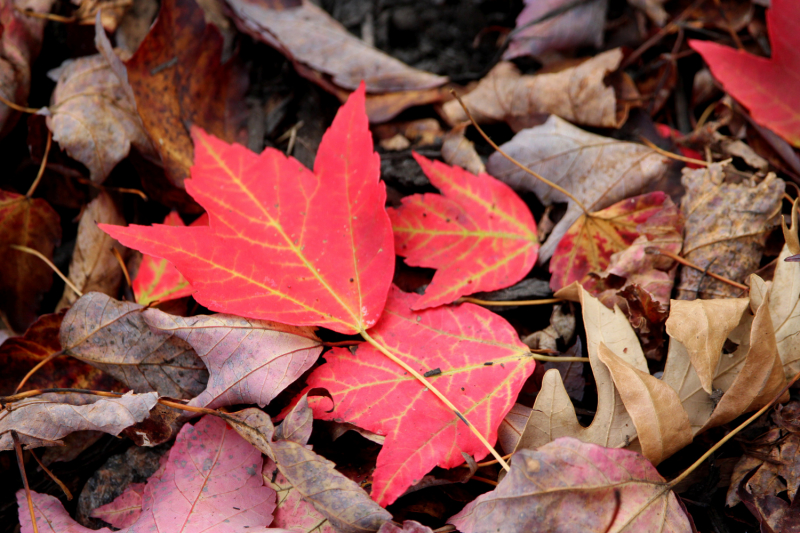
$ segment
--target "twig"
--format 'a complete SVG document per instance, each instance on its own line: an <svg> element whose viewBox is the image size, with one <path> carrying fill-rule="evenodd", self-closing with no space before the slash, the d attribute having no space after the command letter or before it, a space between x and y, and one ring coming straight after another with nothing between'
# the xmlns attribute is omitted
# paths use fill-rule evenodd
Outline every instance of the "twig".
<svg viewBox="0 0 800 533"><path fill-rule="evenodd" d="M30 10L25 9L21 9L15 5L14 9L18 12L29 17L43 19L57 22L68 23L74 23L78 20L74 17L64 17L59 15L48 13L42 13Z"/></svg>
<svg viewBox="0 0 800 533"><path fill-rule="evenodd" d="M20 112L32 114L38 113L41 109L37 109L18 105L1 94L0 95L0 102L1 102L10 108Z"/></svg>
<svg viewBox="0 0 800 533"><path fill-rule="evenodd" d="M35 249L20 245L11 244L9 247L35 256L39 258L47 264L65 283L71 289L80 297L83 296L82 292L62 273L60 271L48 258Z"/></svg>
<svg viewBox="0 0 800 533"><path fill-rule="evenodd" d="M678 255L671 252L653 247L649 247L645 249L645 253L650 254L659 254L670 258L685 266L695 269L701 272L706 272L707 275L721 282L725 283L742 290L749 291L749 287L709 271L707 272L701 267L693 263Z"/></svg>
<svg viewBox="0 0 800 533"><path fill-rule="evenodd" d="M699 8L706 0L696 0L693 4L689 6L667 25L662 28L625 59L619 67L620 72L629 66L648 50L665 36L675 31L679 28L678 23L686 19L693 13L695 9Z"/></svg>
<svg viewBox="0 0 800 533"><path fill-rule="evenodd" d="M34 450L28 450L31 455L36 461L39 465L42 470L60 487L65 494L69 502L74 498L71 492L66 486L52 471L48 469L33 451Z"/></svg>
<svg viewBox="0 0 800 533"><path fill-rule="evenodd" d="M41 368L46 364L64 353L63 351L57 351L50 355L46 358L38 363L24 376L15 389L16 394L34 374Z"/></svg>
<svg viewBox="0 0 800 533"><path fill-rule="evenodd" d="M48 131L46 145L42 161L36 177L34 181L31 185L26 195L27 198L31 198L32 195L38 186L43 176L44 172L47 162L52 143L52 132Z"/></svg>
<svg viewBox="0 0 800 533"><path fill-rule="evenodd" d="M31 493L24 466L24 459L18 435L15 430L11 430L11 435L14 445L17 460L24 487L26 493L26 497L31 518L32 526L34 533L38 533L38 527L31 495Z"/></svg>
<svg viewBox="0 0 800 533"><path fill-rule="evenodd" d="M469 479L472 480L479 481L485 483L495 486L497 486L498 482L483 477L477 476L473 476Z"/></svg>
<svg viewBox="0 0 800 533"><path fill-rule="evenodd" d="M558 298L543 299L533 300L521 300L517 301L507 300L499 300L495 301L491 300L485 300L469 297L461 297L457 303L466 302L484 306L529 306L554 304L565 300Z"/></svg>
<svg viewBox="0 0 800 533"><path fill-rule="evenodd" d="M493 460L487 461L485 462L477 463L477 467L481 467L490 466L498 463L496 459ZM503 456L503 459L506 460L510 459L513 454L510 454ZM461 465L464 466L468 466L466 465Z"/></svg>
<svg viewBox="0 0 800 533"><path fill-rule="evenodd" d="M124 276L129 287L132 287L132 282L128 270L122 257L119 251L116 247L112 247L112 252L115 258L119 264L122 270Z"/></svg>
<svg viewBox="0 0 800 533"><path fill-rule="evenodd" d="M706 166L710 166L711 163L701 160L687 157L672 153L659 147L646 138L640 137L641 141L648 147L660 154L668 158L684 162Z"/></svg>

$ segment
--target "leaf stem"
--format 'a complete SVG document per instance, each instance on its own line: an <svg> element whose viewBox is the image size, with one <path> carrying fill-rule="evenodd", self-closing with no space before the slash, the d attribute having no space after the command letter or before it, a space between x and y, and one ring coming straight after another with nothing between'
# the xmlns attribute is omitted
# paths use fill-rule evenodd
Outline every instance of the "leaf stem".
<svg viewBox="0 0 800 533"><path fill-rule="evenodd" d="M35 114L39 112L39 109L31 108L19 105L8 99L0 93L0 102L4 104L10 108L23 113Z"/></svg>
<svg viewBox="0 0 800 533"><path fill-rule="evenodd" d="M392 361L400 366L422 383L448 407L461 421L465 423L482 444L487 448L497 461L506 471L510 471L510 467L502 457L473 424L469 422L466 418L455 406L452 402L448 399L425 377L395 355L375 339L364 329L359 332L365 340Z"/></svg>
<svg viewBox="0 0 800 533"><path fill-rule="evenodd" d="M564 188L547 179L519 162L510 156L497 145L483 130L477 123L468 109L462 100L452 88L450 92L460 104L471 123L476 128L479 133L495 150L506 158L506 159L519 168L554 189L560 192L573 201L579 207L580 207L587 216L592 216L582 202Z"/></svg>
<svg viewBox="0 0 800 533"><path fill-rule="evenodd" d="M62 351L58 351L51 354L43 360L36 364L22 379L17 386L14 391L15 395L21 389L30 378L32 376L41 368L49 362L65 353Z"/></svg>
<svg viewBox="0 0 800 533"><path fill-rule="evenodd" d="M76 293L79 297L83 296L82 292L62 273L60 271L49 259L37 250L21 245L12 244L8 247L36 256L43 261L64 281L66 285Z"/></svg>
<svg viewBox="0 0 800 533"><path fill-rule="evenodd" d="M34 452L32 449L27 450L36 461L44 472L60 487L66 496L69 502L74 498L71 492L67 487L51 470L47 468Z"/></svg>
<svg viewBox="0 0 800 533"><path fill-rule="evenodd" d="M695 470L707 459L723 445L763 414L776 403L783 395L800 377L800 371L792 377L792 378L778 393L772 400L719 441L681 474L666 485L671 489L676 486Z"/></svg>
<svg viewBox="0 0 800 533"><path fill-rule="evenodd" d="M645 249L645 253L650 254L659 254L670 258L685 266L695 269L719 281L730 285L734 287L745 291L749 291L749 287L709 271L697 265L678 255L668 251L653 247L649 247Z"/></svg>
<svg viewBox="0 0 800 533"><path fill-rule="evenodd" d="M485 300L469 297L461 297L457 303L466 302L484 306L530 306L551 304L560 302L565 300L559 298L540 299L532 300L521 300L517 301L507 300Z"/></svg>
<svg viewBox="0 0 800 533"><path fill-rule="evenodd" d="M10 431L16 454L18 464L24 487L29 510L31 518L32 527L34 533L39 533L38 527L31 495L31 492L26 474L24 464L24 459L18 435L14 429Z"/></svg>
<svg viewBox="0 0 800 533"><path fill-rule="evenodd" d="M52 132L48 131L47 141L44 153L40 167L36 177L34 181L26 194L26 198L30 198L38 186L43 176L44 172L46 166L52 143Z"/></svg>
<svg viewBox="0 0 800 533"><path fill-rule="evenodd" d="M683 156L670 152L659 147L647 138L639 137L644 145L662 155L668 158L683 162L706 166L707 167L713 164L706 161Z"/></svg>

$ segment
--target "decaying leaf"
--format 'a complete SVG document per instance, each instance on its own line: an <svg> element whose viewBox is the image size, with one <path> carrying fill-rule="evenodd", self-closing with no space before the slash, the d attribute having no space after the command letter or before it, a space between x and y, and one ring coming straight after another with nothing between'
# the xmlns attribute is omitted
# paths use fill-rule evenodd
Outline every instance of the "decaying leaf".
<svg viewBox="0 0 800 533"><path fill-rule="evenodd" d="M693 532L694 527L676 496L651 464L637 453L583 443L573 438L563 438L534 450L520 450L511 458L511 470L495 490L479 497L448 521L464 533L494 533L498 530L511 533L533 531L574 531L605 533L656 531L675 533Z"/></svg>
<svg viewBox="0 0 800 533"><path fill-rule="evenodd" d="M145 483L131 483L122 493L110 503L94 509L91 516L100 519L118 529L123 529L132 525L137 522L142 512L143 496L145 487Z"/></svg>
<svg viewBox="0 0 800 533"><path fill-rule="evenodd" d="M486 173L486 169L485 165L477 153L473 142L467 139L464 133L469 123L463 123L452 128L444 137L441 150L443 160L448 164L461 167L475 175Z"/></svg>
<svg viewBox="0 0 800 533"><path fill-rule="evenodd" d="M658 26L663 27L665 24L669 16L663 6L666 0L628 0L629 4L644 11L651 20Z"/></svg>
<svg viewBox="0 0 800 533"><path fill-rule="evenodd" d="M262 454L217 417L206 416L193 426L189 424L184 426L177 438L162 475L150 477L144 490L142 512L138 520L123 532L165 531L188 533L199 533L205 531L241 531L267 533L275 506L275 491L263 485L260 474L262 465ZM71 518L58 500L51 496L32 492L39 531L58 533L81 533L92 531L79 525ZM20 510L19 516L23 532L32 533L33 529L25 500L25 490L20 490L17 494ZM110 533L110 529L102 528L101 533Z"/></svg>
<svg viewBox="0 0 800 533"><path fill-rule="evenodd" d="M256 404L264 406L313 365L322 350L321 342L314 334L312 328L287 326L279 323L246 319L231 315L205 315L186 318L167 314L155 309L147 309L142 313L145 322L155 331L182 339L192 346L209 370L209 379L207 389L189 403L194 406L213 408L239 404Z"/></svg>
<svg viewBox="0 0 800 533"><path fill-rule="evenodd" d="M139 114L155 148L161 157L167 176L174 185L182 188L193 161L193 148L188 125L195 125L226 141L242 141L246 115L244 96L248 82L246 74L234 58L222 63L223 37L213 24L207 24L202 9L192 0L164 0L154 25L133 56L126 62L127 78L133 90Z"/></svg>
<svg viewBox="0 0 800 533"><path fill-rule="evenodd" d="M78 235L69 269L69 278L82 293L101 292L113 297L117 295L119 285L123 277L122 268L113 252L114 248L124 257L126 249L104 232L98 228L98 224L106 224L125 225L125 220L111 197L103 191L85 207L78 228ZM67 285L56 309L63 309L73 304L80 297Z"/></svg>
<svg viewBox="0 0 800 533"><path fill-rule="evenodd" d="M0 450L10 450L14 447L10 431L17 431L20 443L29 448L61 445L61 439L72 432L90 430L117 435L127 427L146 418L149 412L155 405L158 397L157 393L136 394L128 393L118 398L107 398L93 395L48 393L43 395L15 402L12 408L4 410L0 415Z"/></svg>
<svg viewBox="0 0 800 533"><path fill-rule="evenodd" d="M509 287L526 276L535 263L538 246L535 221L526 205L508 186L486 174L474 175L458 167L449 167L439 162L431 161L415 153L414 157L432 183L442 194L418 194L403 198L401 207L388 209L393 228L396 254L405 257L406 264L438 269L433 279L415 305L416 310L451 303L463 295Z"/></svg>
<svg viewBox="0 0 800 533"><path fill-rule="evenodd" d="M577 5L569 0L525 0L525 7L519 15L516 22L517 33L512 39L503 57L509 59L526 55L541 56L551 51L573 49L583 45L593 46L599 48L603 42L603 23L608 4L608 0L593 0ZM563 13L556 13L565 9Z"/></svg>
<svg viewBox="0 0 800 533"><path fill-rule="evenodd" d="M208 379L208 372L189 344L179 338L159 335L148 326L143 315L143 306L130 302L117 301L101 293L89 293L80 298L68 311L61 325L60 340L65 353L104 371L113 376L136 392L158 391L160 395L175 398L192 398L202 392Z"/></svg>
<svg viewBox="0 0 800 533"><path fill-rule="evenodd" d="M543 125L521 131L510 141L502 146L505 152L525 166L568 190L590 211L597 211L643 191L648 183L662 176L668 168L668 160L646 146L620 141L586 132L555 116L551 116ZM582 215L582 210L564 195L513 165L498 152L490 156L487 166L489 173L515 188L533 191L545 205L560 202L569 202L569 208L539 251L539 264L551 258L558 243L569 228Z"/></svg>
<svg viewBox="0 0 800 533"><path fill-rule="evenodd" d="M11 192L0 190L0 255L3 259L0 263L0 310L4 311L13 328L23 331L36 319L38 307L43 294L51 287L53 274L49 267L37 257L8 247L13 244L25 246L36 250L52 260L53 250L61 237L61 228L59 216L45 200L31 198Z"/></svg>
<svg viewBox="0 0 800 533"><path fill-rule="evenodd" d="M389 218L385 210L386 187L379 182L380 160L372 148L372 139L364 109L365 92L362 85L341 108L320 145L313 173L275 149L268 148L259 156L239 145L230 145L196 129L197 157L186 189L209 213L209 227L183 227L103 226L104 230L125 244L148 254L168 259L189 280L195 290L194 299L213 310L296 325L319 325L344 333L356 333L373 325L381 314L394 270L393 237Z"/></svg>
<svg viewBox="0 0 800 533"><path fill-rule="evenodd" d="M722 352L722 348L728 336L739 323L743 312L749 305L749 298L700 300L689 301L673 300L670 306L670 315L666 322L666 330L669 335L682 343L688 352L704 390L711 395L713 391L712 384Z"/></svg>
<svg viewBox="0 0 800 533"><path fill-rule="evenodd" d="M626 114L618 114L614 88L604 82L605 77L618 68L623 56L621 50L617 48L597 55L576 66L554 73L523 76L512 62L500 62L480 82L473 91L461 98L478 123L497 122L506 122L516 131L541 124L541 116L551 114L576 124L598 127L618 127L627 118ZM456 124L468 119L459 101L452 100L442 106L450 124Z"/></svg>
<svg viewBox="0 0 800 533"><path fill-rule="evenodd" d="M373 474L372 498L382 505L391 503L436 466L452 468L465 462L461 452L474 456L478 460L488 454L487 450L459 418L416 379L369 344L363 343L354 352L337 348L326 354L326 363L315 370L307 380L308 388L326 388L332 396L333 408L327 398L313 397L311 401L315 418L327 420L341 419L387 437ZM526 346L520 342L514 329L499 316L472 304L428 309L420 312L411 312L421 297L393 288L381 319L369 333L377 342L423 374L463 413L469 413L469 419L491 444L495 441L497 428L512 406L524 382L534 369L535 363Z"/></svg>
<svg viewBox="0 0 800 533"><path fill-rule="evenodd" d="M739 184L725 181L725 167L729 162L721 162L702 169L684 169L682 179L686 192L682 202L682 209L686 218L683 257L700 267L732 280L741 282L743 278L758 269L769 227L777 223L785 183L771 172L762 180L748 179ZM740 296L741 290L704 275L701 271L685 267L681 271L677 299L735 297Z"/></svg>

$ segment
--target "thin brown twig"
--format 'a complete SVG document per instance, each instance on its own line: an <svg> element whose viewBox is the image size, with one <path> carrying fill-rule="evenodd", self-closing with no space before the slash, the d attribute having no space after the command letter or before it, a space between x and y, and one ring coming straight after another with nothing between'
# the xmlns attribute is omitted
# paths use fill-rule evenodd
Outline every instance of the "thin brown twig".
<svg viewBox="0 0 800 533"><path fill-rule="evenodd" d="M492 465L497 464L497 460L493 458L493 460L477 463L477 467L483 467ZM511 458L513 454L510 454L503 456L503 460L507 460ZM468 466L466 465L461 465L464 466Z"/></svg>
<svg viewBox="0 0 800 533"><path fill-rule="evenodd" d="M495 301L491 300L485 300L469 297L461 297L457 303L465 302L485 306L529 306L553 304L564 301L562 298L556 298L532 300L520 300L516 301L510 300L499 300Z"/></svg>
<svg viewBox="0 0 800 533"><path fill-rule="evenodd" d="M124 276L129 287L132 287L132 283L129 272L121 255L119 251L116 247L112 247L112 253L119 264L122 270Z"/></svg>
<svg viewBox="0 0 800 533"><path fill-rule="evenodd" d="M58 22L65 23L74 23L78 20L74 17L66 17L59 15L48 13L42 13L30 10L20 8L15 5L15 10L20 13L26 16Z"/></svg>
<svg viewBox="0 0 800 533"><path fill-rule="evenodd" d="M38 186L43 176L45 170L51 147L52 143L52 133L48 129L48 134L44 153L43 158L36 177L26 194L26 198L30 198Z"/></svg>
<svg viewBox="0 0 800 533"><path fill-rule="evenodd" d="M659 254L670 258L685 266L704 272L709 276L721 282L725 283L742 290L749 291L749 287L743 284L734 281L709 271L707 271L703 268L674 253L654 247L648 247L644 251L649 254Z"/></svg>
<svg viewBox="0 0 800 533"><path fill-rule="evenodd" d="M0 102L1 102L10 108L23 113L35 114L39 112L41 109L32 108L24 106L21 106L8 99L0 93Z"/></svg>
<svg viewBox="0 0 800 533"><path fill-rule="evenodd" d="M24 376L15 389L14 391L15 395L35 373L45 365L49 362L53 360L58 357L64 353L63 351L57 351L50 355L46 358L38 363Z"/></svg>
<svg viewBox="0 0 800 533"><path fill-rule="evenodd" d="M8 246L16 250L36 256L47 264L65 283L71 289L80 297L83 296L82 292L45 256L35 249L20 245L12 244Z"/></svg>
<svg viewBox="0 0 800 533"><path fill-rule="evenodd" d="M48 469L33 451L34 450L28 450L31 455L36 461L39 465L42 470L60 487L66 496L69 502L74 498L71 492L66 486L52 471Z"/></svg>
<svg viewBox="0 0 800 533"><path fill-rule="evenodd" d="M590 216L590 213L583 203L572 194L562 187L549 180L532 170L523 165L500 148L483 130L477 123L469 110L462 100L452 88L450 92L460 104L468 118L472 124L483 138L499 153L504 156L507 160L525 172L533 176L550 187L560 192L573 201L576 205L582 209L587 216Z"/></svg>
<svg viewBox="0 0 800 533"><path fill-rule="evenodd" d="M706 0L696 0L693 4L684 9L679 15L668 24L662 28L654 35L646 41L636 50L626 58L620 66L620 70L627 68L642 55L665 36L675 31L679 28L678 23L683 21L693 13L695 9L699 8Z"/></svg>
<svg viewBox="0 0 800 533"><path fill-rule="evenodd" d="M672 153L657 146L653 142L646 138L640 137L641 141L648 147L652 149L658 153L668 158L684 162L706 166L710 166L712 164L705 161L697 159L687 157Z"/></svg>
<svg viewBox="0 0 800 533"><path fill-rule="evenodd" d="M24 464L24 459L18 435L15 430L11 430L11 435L14 445L17 460L24 487L34 533L38 533L38 527L31 495L31 492L26 474Z"/></svg>
<svg viewBox="0 0 800 533"><path fill-rule="evenodd" d="M489 484L494 486L498 486L498 482L479 476L473 476L469 479L473 480L478 481Z"/></svg>

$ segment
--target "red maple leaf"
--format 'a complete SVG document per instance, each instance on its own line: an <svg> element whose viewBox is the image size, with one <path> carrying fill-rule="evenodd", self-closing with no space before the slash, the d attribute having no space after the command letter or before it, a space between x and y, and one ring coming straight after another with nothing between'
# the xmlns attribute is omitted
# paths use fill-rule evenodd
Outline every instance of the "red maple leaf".
<svg viewBox="0 0 800 533"><path fill-rule="evenodd" d="M699 52L709 66L712 73L722 84L728 93L750 110L754 120L778 134L795 146L800 146L800 35L797 29L800 25L800 3L795 0L773 0L771 8L767 12L766 17L772 48L772 58L760 57L711 42L694 40L689 41L690 46Z"/></svg>
<svg viewBox="0 0 800 533"><path fill-rule="evenodd" d="M161 302L180 298L191 295L194 291L190 284L170 262L164 259L144 254L138 272L132 283L132 289L136 298L136 302L142 305L148 305L156 301ZM175 210L165 217L163 224L170 226L184 227L185 225L179 214ZM205 213L191 224L192 227L208 225L208 217Z"/></svg>
<svg viewBox="0 0 800 533"><path fill-rule="evenodd" d="M434 467L452 468L464 462L461 451L481 459L489 452L453 411L440 402L414 377L405 373L370 344L360 344L354 353L338 347L325 355L327 362L312 373L308 380L308 388L327 388L333 399L333 411L327 398L310 398L316 418L328 420L343 419L370 431L388 436L378 457L371 496L381 505L389 505ZM462 412L491 443L496 441L498 427L513 405L522 386L535 367L535 362L511 325L498 315L473 304L440 307L417 312L410 311L418 304L420 296L403 292L394 287L390 293L383 316L370 333L377 342L424 375Z"/></svg>
<svg viewBox="0 0 800 533"><path fill-rule="evenodd" d="M522 279L535 264L539 247L534 219L526 205L509 186L485 173L476 176L459 167L431 161L415 153L415 158L431 181L443 194L418 194L404 198L401 208L389 209L395 237L395 252L404 257L407 264L438 269L424 295L415 304L414 309L423 309L453 302L462 295L505 288Z"/></svg>
<svg viewBox="0 0 800 533"><path fill-rule="evenodd" d="M372 326L379 319L392 278L394 263L391 224L384 208L386 187L379 181L380 161L374 150L364 108L365 92L363 84L340 109L320 145L313 173L296 161L269 147L260 156L237 144L230 145L194 128L195 162L185 189L209 214L209 227L133 226L99 226L127 246L169 261L191 282L196 300L212 310L296 325L319 325L344 333L356 333Z"/></svg>

